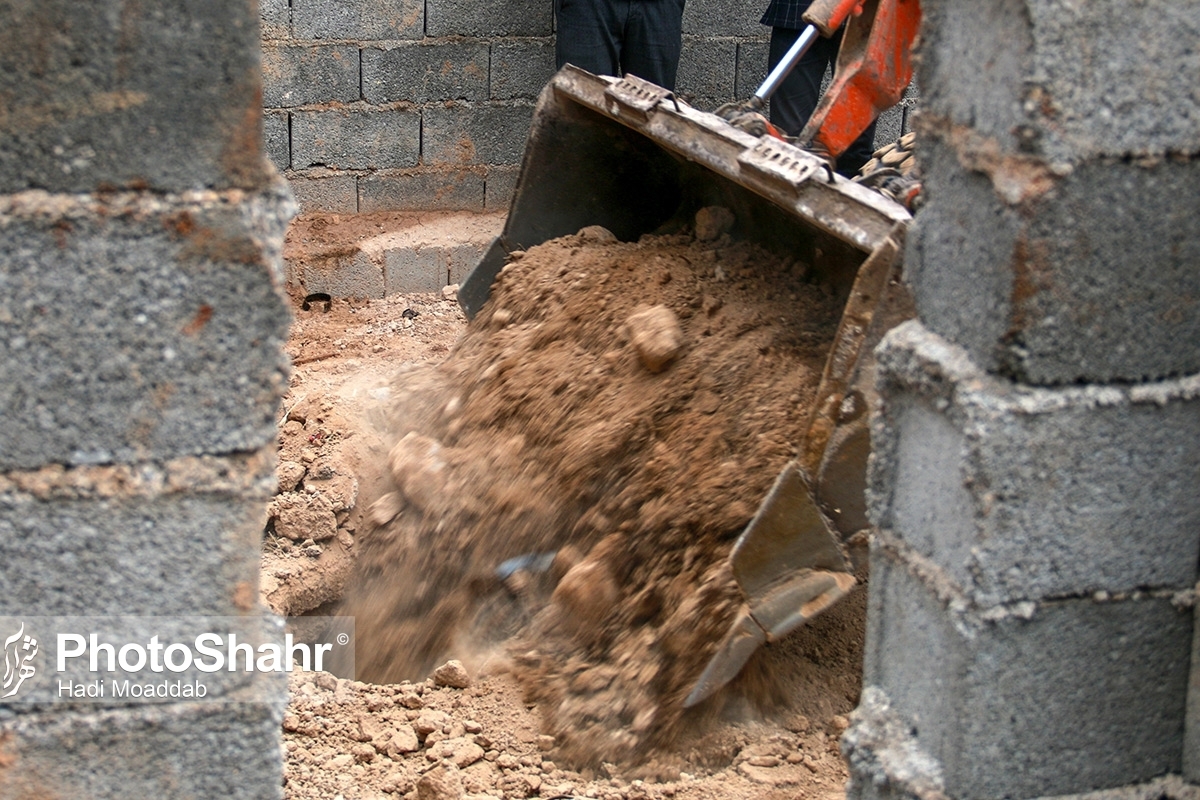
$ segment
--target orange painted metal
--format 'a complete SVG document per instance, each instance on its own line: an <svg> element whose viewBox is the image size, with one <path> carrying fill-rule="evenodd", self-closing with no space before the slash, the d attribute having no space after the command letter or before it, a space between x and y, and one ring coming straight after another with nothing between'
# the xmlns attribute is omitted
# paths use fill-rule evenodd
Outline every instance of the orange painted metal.
<svg viewBox="0 0 1200 800"><path fill-rule="evenodd" d="M802 145L825 151L834 157L841 155L880 114L898 103L911 80L913 72L911 52L920 25L921 13L919 0L842 0L815 2L804 18L813 25L823 26L809 15L827 12L832 15L823 20L828 25L850 5L849 17L833 79L809 121L797 138Z"/></svg>

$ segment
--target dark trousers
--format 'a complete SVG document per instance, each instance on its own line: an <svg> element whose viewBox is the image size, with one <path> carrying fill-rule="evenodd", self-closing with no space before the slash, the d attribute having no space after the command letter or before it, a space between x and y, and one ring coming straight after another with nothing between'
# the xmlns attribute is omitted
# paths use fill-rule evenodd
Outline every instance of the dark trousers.
<svg viewBox="0 0 1200 800"><path fill-rule="evenodd" d="M813 113L820 99L822 80L827 68L836 63L841 37L841 32L831 38L818 37L770 99L770 121L792 137L798 135ZM851 145L843 155L837 159L837 171L844 176L854 176L871 157L874 149L875 125L874 121ZM768 71L780 62L802 31L786 28L773 27L769 46Z"/></svg>
<svg viewBox="0 0 1200 800"><path fill-rule="evenodd" d="M681 31L684 0L555 0L554 5L557 25L556 48L557 68L569 63L595 74L618 76L632 74L674 91L681 48Z"/></svg>

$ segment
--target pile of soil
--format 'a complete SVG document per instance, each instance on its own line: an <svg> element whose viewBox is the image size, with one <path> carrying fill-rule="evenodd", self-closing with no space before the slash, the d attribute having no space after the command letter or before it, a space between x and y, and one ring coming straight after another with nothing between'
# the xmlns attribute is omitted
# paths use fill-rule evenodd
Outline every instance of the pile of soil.
<svg viewBox="0 0 1200 800"><path fill-rule="evenodd" d="M602 229L588 229L512 255L484 308L443 362L404 365L391 383L386 424L380 422L389 455L359 479L391 491L358 493L372 505L357 522L357 569L334 613L356 617L358 679L381 684L423 680L437 663L454 656L476 671L485 662L508 673L539 712L539 730L553 738L557 763L581 770L682 758L679 743L734 716L806 714L824 720L849 710L857 699L862 637L862 591L780 646L761 650L731 689L685 714L684 699L743 602L726 563L728 552L798 442L840 312L830 288L810 283L806 264L729 236L730 214L707 208L690 230L624 244Z"/></svg>
<svg viewBox="0 0 1200 800"><path fill-rule="evenodd" d="M339 679L327 673L293 673L290 704L283 721L285 753L285 796L290 800L380 800L402 796L414 800L485 800L489 798L597 798L601 800L782 800L799 796L815 800L843 798L847 774L836 740L848 723L845 717L821 706L806 715L796 710L777 722L744 718L683 735L671 752L659 752L636 770L609 763L575 769L561 760L559 742L542 731L539 709L523 702L521 691L508 674L487 671L471 680L455 680L462 670L440 670L454 687L432 679L383 686Z"/></svg>

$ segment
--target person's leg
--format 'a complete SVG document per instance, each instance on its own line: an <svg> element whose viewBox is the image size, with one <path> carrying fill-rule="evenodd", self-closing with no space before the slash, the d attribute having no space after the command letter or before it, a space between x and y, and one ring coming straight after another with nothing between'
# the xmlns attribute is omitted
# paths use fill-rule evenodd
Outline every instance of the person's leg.
<svg viewBox="0 0 1200 800"><path fill-rule="evenodd" d="M850 146L837 161L836 172L848 177L854 177L872 157L875 149L875 140L876 123L872 122Z"/></svg>
<svg viewBox="0 0 1200 800"><path fill-rule="evenodd" d="M598 75L620 75L620 59L621 23L610 0L553 0L556 19L556 66L561 69L565 64L569 63Z"/></svg>
<svg viewBox="0 0 1200 800"><path fill-rule="evenodd" d="M670 90L674 91L681 49L681 34L684 0L633 0L625 29L621 57L621 66L623 71L637 76Z"/></svg>

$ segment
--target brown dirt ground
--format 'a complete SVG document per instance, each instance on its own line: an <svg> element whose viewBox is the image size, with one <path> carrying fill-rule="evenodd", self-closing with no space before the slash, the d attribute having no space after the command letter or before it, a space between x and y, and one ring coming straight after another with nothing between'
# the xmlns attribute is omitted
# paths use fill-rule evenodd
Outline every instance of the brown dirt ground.
<svg viewBox="0 0 1200 800"><path fill-rule="evenodd" d="M288 797L601 797L780 797L841 795L846 775L835 741L858 697L865 592L861 588L814 623L755 656L732 688L687 714L679 706L740 602L724 562L733 541L792 452L837 318L829 290L806 281L806 266L730 238L717 228L619 243L592 229L531 249L506 267L489 304L468 327L453 299L416 294L298 307L289 350L296 365L281 424L280 495L267 524L263 595L280 613L335 612L356 618L358 682L298 679L285 726ZM462 661L473 680L467 689L439 687L426 677L448 657ZM555 553L556 557L503 576L496 569L507 558Z"/></svg>

